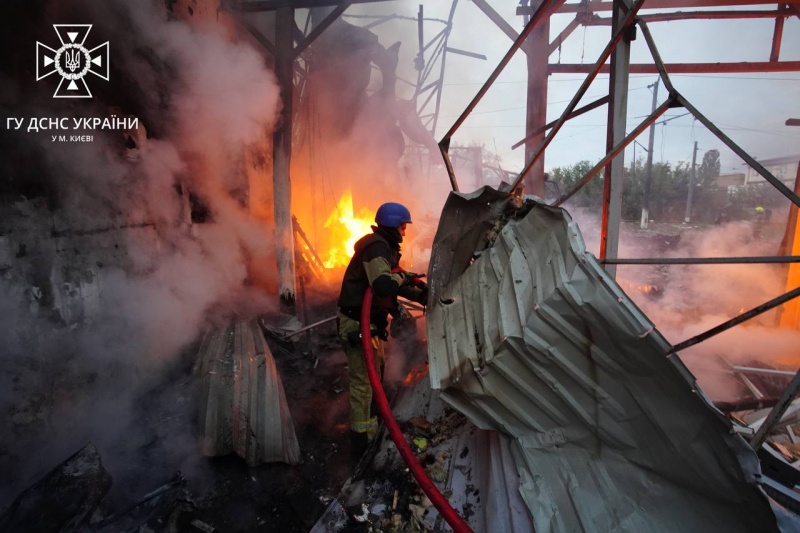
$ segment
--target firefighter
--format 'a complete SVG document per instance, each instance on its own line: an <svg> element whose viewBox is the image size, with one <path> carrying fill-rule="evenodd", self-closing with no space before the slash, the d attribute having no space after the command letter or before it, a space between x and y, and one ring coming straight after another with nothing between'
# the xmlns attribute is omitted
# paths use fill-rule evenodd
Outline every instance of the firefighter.
<svg viewBox="0 0 800 533"><path fill-rule="evenodd" d="M766 218L766 214L765 209L761 206L757 206L755 209L755 215L753 225L753 238L760 238L762 234L765 223Z"/></svg>
<svg viewBox="0 0 800 533"><path fill-rule="evenodd" d="M347 357L349 369L350 415L351 436L354 442L354 453L362 451L377 435L378 423L365 363L365 357L361 343L361 329L360 322L362 301L367 288L372 287L373 301L370 313L370 329L376 368L382 374L385 355L383 341L388 340L388 316L396 314L399 305L397 299L398 295L427 306L428 288L418 275L399 269L400 246L411 218L409 210L404 205L389 202L380 206L376 213L375 221L377 225L372 227L373 232L361 238L355 245L355 251L345 271L338 301L339 311L337 319L339 337Z"/></svg>

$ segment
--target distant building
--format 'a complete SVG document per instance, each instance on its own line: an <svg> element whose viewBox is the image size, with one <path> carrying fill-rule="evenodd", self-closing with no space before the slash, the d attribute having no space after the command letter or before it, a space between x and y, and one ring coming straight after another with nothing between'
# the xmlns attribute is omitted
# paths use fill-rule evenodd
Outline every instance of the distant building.
<svg viewBox="0 0 800 533"><path fill-rule="evenodd" d="M745 184L745 173L732 173L730 174L725 174L717 176L714 180L714 185L717 187L722 188L734 186L741 186Z"/></svg>
<svg viewBox="0 0 800 533"><path fill-rule="evenodd" d="M760 160L759 163L765 167L766 169L790 188L793 190L798 171L798 164L800 161L800 154L797 154L788 156L776 158ZM766 181L761 175L752 168L748 166L746 170L744 183L745 185L762 183Z"/></svg>

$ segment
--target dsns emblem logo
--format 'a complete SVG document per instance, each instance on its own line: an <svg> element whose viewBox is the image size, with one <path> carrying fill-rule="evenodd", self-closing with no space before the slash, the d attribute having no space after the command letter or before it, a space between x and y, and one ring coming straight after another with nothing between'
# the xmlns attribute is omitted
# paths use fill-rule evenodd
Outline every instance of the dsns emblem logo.
<svg viewBox="0 0 800 533"><path fill-rule="evenodd" d="M92 96L84 77L87 73L91 73L107 81L109 80L109 43L106 42L92 49L87 49L84 44L93 25L87 24L74 25L54 24L54 28L62 46L56 50L36 41L36 80L38 81L57 72L62 78L54 94L54 98L91 98Z"/></svg>

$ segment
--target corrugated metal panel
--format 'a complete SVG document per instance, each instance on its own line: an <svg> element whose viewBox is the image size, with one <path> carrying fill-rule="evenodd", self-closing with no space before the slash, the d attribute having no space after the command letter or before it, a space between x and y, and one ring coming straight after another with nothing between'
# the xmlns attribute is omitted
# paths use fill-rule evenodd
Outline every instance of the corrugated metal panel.
<svg viewBox="0 0 800 533"><path fill-rule="evenodd" d="M469 457L471 464L470 469L474 469L474 478L480 488L479 495L480 507L476 509L474 517L470 519L470 524L476 532L481 531L488 533L497 532L524 532L533 530L533 519L520 491L520 477L513 455L511 438L494 431L476 430L470 434L474 443L474 457ZM454 476L465 471L460 464L468 457L462 457L463 451L469 447L457 448L456 462Z"/></svg>
<svg viewBox="0 0 800 533"><path fill-rule="evenodd" d="M200 414L203 453L210 456L226 455L234 452L253 466L263 463L280 461L295 465L300 459L300 452L279 373L259 326L253 321L238 320L233 325L207 332L203 339L194 371L201 379Z"/></svg>
<svg viewBox="0 0 800 533"><path fill-rule="evenodd" d="M514 438L512 449L522 481L520 488L533 517L536 532L571 532L776 531L775 518L765 497L755 484L760 471L755 454L698 390L694 378L677 357L665 357L670 345L585 249L580 233L565 211L529 202L521 210L518 200L487 188L471 195L452 194L445 207L433 248L428 329L432 387L442 389L442 397L483 428L500 430Z"/></svg>

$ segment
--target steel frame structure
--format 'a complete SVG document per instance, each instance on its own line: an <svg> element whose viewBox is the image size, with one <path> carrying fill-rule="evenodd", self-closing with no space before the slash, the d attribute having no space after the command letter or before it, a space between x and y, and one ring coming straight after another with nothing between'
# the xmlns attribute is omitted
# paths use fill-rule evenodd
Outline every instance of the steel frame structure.
<svg viewBox="0 0 800 533"><path fill-rule="evenodd" d="M290 178L291 150L294 114L292 107L295 91L303 86L307 71L298 64L308 46L353 4L386 1L382 0L223 0L223 7L233 14L234 19L274 58L276 76L280 87L283 106L279 122L273 137L273 197L276 231L276 254L280 300L284 310L293 313L296 296L295 234L292 223ZM425 100L416 107L423 120L435 131L440 107L447 52L485 60L486 56L448 46L453 18L458 0L453 0L447 21L425 18L421 4L417 18L419 48L415 63L418 73L413 99L416 104L426 92ZM329 8L329 13L306 34L295 25L295 8ZM271 41L245 14L262 12L275 12L275 43ZM444 28L426 43L424 37L424 25L425 21L444 23ZM375 18L366 28L373 27L398 17L386 16ZM437 64L439 68L438 77L431 82L431 77ZM433 110L426 114L434 97ZM426 59L426 54L431 47L430 57Z"/></svg>
<svg viewBox="0 0 800 533"><path fill-rule="evenodd" d="M438 143L454 192L459 189L449 152L452 137L481 100L515 53L521 49L528 55L529 87L542 88L542 77L550 73L587 73L586 78L557 121L546 124L541 102L546 102L546 80L544 94L533 95L529 92L526 137L514 146L526 144L527 163L512 185L512 193L521 194L526 176L536 192L544 187L543 165L545 150L566 121L603 105L608 105L607 153L574 188L553 202L554 207L561 205L603 170L605 174L600 259L613 277L616 264L625 264L626 260L617 258L621 204L623 150L670 108L683 107L795 205L800 207L800 197L736 144L683 96L672 84L668 73L704 72L708 73L800 71L800 61L779 61L779 52L786 18L800 15L800 0L783 0L775 10L721 10L639 14L640 9L719 8L775 4L767 0L635 0L594 1L567 4L565 0L542 0L534 10L527 6L518 7L518 14L531 17L519 35L483 0L472 0L514 43L469 104ZM288 172L291 155L292 112L290 103L294 86L295 60L311 42L352 4L379 0L355 0L344 2L329 0L253 0L228 2L227 8L240 12L276 10L276 42L274 46L246 21L241 21L254 37L275 56L276 71L285 105L274 141L274 190L278 244L278 267L282 301L294 302L294 260L290 214L282 213L292 203ZM743 19L775 18L769 61L754 63L704 63L664 64L647 23L694 19ZM414 97L416 101L423 93L431 92L419 109L426 109L435 94L435 109L430 117L435 130L442 93L446 52L455 52L474 57L481 55L453 49L447 46L457 0L453 0L445 28L428 42L424 42L422 5L417 16L419 49L417 59L418 78ZM594 65L548 65L545 72L533 58L544 48L547 57L580 25L611 25L612 37ZM625 134L628 76L633 73L657 73L668 93L666 101L659 106L629 134ZM712 329L674 346L671 353L685 349L800 295L800 288L795 288ZM294 8L334 7L333 11L306 36L294 27ZM576 107L599 73L610 73L609 95L582 107ZM653 64L630 64L629 53L635 27L641 32L653 58ZM549 39L549 19L555 13L575 13L575 17L552 42L542 42L542 35ZM784 260L772 258L708 258L685 261L689 263L776 262ZM794 394L800 385L799 371L783 396ZM440 59L439 79L427 84L436 59ZM433 59L425 69L425 52L432 46ZM756 448L761 444L767 428L751 442ZM781 417L777 410L789 403L781 400L770 418ZM612 11L611 18L600 18L597 12ZM785 262L795 262L797 257L787 257Z"/></svg>
<svg viewBox="0 0 800 533"><path fill-rule="evenodd" d="M537 24L543 24L554 13L576 13L576 17L549 46L547 56L579 25L612 25L612 37L594 65L548 65L548 73L580 72L588 75L558 120L548 124L528 122L528 131L525 138L514 146L537 141L538 146L526 160L526 165L512 185L512 192L521 194L524 179L535 169L541 174L534 177L534 183L543 182L543 171L535 165L542 159L546 148L567 120L605 104L609 105L607 143L607 153L583 178L576 186L550 205L560 206L603 170L605 174L600 258L611 275L615 276L615 265L626 263L671 263L656 259L626 261L616 258L618 243L621 205L622 151L670 108L683 107L720 140L787 198L796 206L800 206L800 197L736 144L681 94L673 85L668 73L701 72L721 73L734 72L777 72L800 71L800 61L782 62L778 60L785 19L790 16L800 17L800 0L780 3L775 11L702 11L638 15L639 10L646 4L648 8L722 7L771 3L766 0L639 0L631 4L624 0L567 4L562 0L543 0L488 80L439 143L453 189L458 190L457 181L448 157L448 148L453 135L485 94ZM665 65L660 55L647 23L701 18L715 19L775 18L775 25L769 61L761 63L679 64ZM657 73L668 92L667 100L659 106L630 133L624 135L628 76L632 73ZM671 353L675 353L714 336L751 318L800 296L798 287L735 317L703 333L673 346ZM778 420L800 386L800 369L762 427L750 443L756 449L762 444L771 425ZM634 27L641 31L654 61L653 65L630 65L629 60L629 45ZM610 73L609 95L579 109L577 105L596 76L601 72ZM681 261L687 263L796 262L796 257L772 258L712 258ZM611 19L598 18L595 12L613 10ZM531 13L522 6L522 14ZM548 134L542 139L541 134L548 130Z"/></svg>

